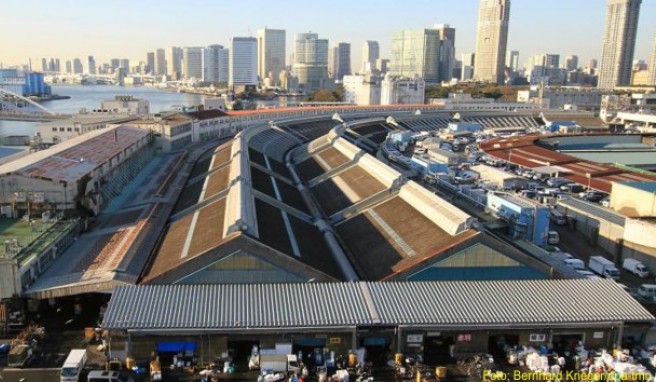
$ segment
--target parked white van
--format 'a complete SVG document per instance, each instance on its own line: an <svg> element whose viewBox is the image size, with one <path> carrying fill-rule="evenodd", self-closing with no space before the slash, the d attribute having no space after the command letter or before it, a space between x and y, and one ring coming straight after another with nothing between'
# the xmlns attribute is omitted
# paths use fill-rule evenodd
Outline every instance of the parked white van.
<svg viewBox="0 0 656 382"><path fill-rule="evenodd" d="M61 369L60 374L60 382L78 382L80 379L80 375L86 363L87 359L87 353L86 349L72 349L65 361Z"/></svg>
<svg viewBox="0 0 656 382"><path fill-rule="evenodd" d="M628 258L623 261L622 267L632 273L642 278L648 277L650 273L646 266L641 262L635 259Z"/></svg>
<svg viewBox="0 0 656 382"><path fill-rule="evenodd" d="M88 382L132 382L131 378L123 376L117 371L97 370L89 372L87 379Z"/></svg>
<svg viewBox="0 0 656 382"><path fill-rule="evenodd" d="M562 261L568 266L576 270L584 270L586 269L584 261L580 260L581 259L569 258L571 259L566 259Z"/></svg>
<svg viewBox="0 0 656 382"><path fill-rule="evenodd" d="M656 295L656 284L642 284L637 290L637 294L641 297L650 301L652 301Z"/></svg>

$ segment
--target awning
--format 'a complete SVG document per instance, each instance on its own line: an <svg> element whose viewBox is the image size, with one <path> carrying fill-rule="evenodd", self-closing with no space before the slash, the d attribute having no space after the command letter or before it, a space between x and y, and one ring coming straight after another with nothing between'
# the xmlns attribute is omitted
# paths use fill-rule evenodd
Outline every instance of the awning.
<svg viewBox="0 0 656 382"><path fill-rule="evenodd" d="M156 349L158 353L174 353L195 352L197 347L195 342L189 341L161 341L156 343Z"/></svg>

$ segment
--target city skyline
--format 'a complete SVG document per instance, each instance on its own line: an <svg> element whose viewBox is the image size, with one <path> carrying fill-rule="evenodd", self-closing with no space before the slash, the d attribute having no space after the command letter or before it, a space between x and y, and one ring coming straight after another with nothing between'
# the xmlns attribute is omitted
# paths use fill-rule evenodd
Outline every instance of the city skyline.
<svg viewBox="0 0 656 382"><path fill-rule="evenodd" d="M388 0L374 6L337 0L334 10L342 6L348 11L339 13L339 18L327 17L324 10L297 0L290 0L289 7L261 12L261 4L256 2L245 5L211 3L203 0L192 1L187 9L204 9L189 20L179 18L179 10L175 5L146 0L137 4L123 0L117 0L117 6L107 9L71 0L60 3L57 8L47 9L35 0L18 1L10 0L3 3L3 9L12 16L0 24L0 33L13 36L0 51L0 62L5 66L23 64L41 57L53 57L65 60L93 55L98 63L106 62L115 57L145 62L147 52L172 46L204 46L214 44L228 45L232 36L256 36L256 31L265 27L287 30L287 51L293 52L293 34L313 31L332 42L343 41L359 47L365 39L379 41L382 58L390 58L392 34L400 29L429 28L439 24L448 24L457 30L456 56L474 51L479 0L464 0L460 2L412 0L400 8ZM537 53L574 54L581 58L581 62L600 57L604 27L606 0L555 0L548 3L514 2L511 9L508 50L520 51L520 63L524 63L527 57ZM638 29L635 59L650 60L656 23L656 2L643 2ZM352 64L355 69L361 61L359 49L353 49ZM103 17L90 17L95 11L103 13ZM29 30L31 33L16 33L17 30ZM293 19L287 9L295 9ZM585 15L586 23L581 23L581 15ZM398 22L389 23L390 17ZM534 14L542 15L538 20Z"/></svg>

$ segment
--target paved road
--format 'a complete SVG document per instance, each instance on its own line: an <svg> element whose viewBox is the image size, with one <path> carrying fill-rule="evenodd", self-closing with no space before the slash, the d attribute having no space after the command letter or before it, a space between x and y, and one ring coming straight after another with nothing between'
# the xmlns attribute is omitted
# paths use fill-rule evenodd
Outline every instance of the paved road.
<svg viewBox="0 0 656 382"><path fill-rule="evenodd" d="M42 382L59 381L59 369L5 369L0 371L0 382Z"/></svg>

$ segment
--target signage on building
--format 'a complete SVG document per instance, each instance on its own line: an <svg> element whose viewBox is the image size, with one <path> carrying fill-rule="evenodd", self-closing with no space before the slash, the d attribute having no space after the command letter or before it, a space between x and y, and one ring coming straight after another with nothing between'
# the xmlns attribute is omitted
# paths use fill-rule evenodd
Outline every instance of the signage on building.
<svg viewBox="0 0 656 382"><path fill-rule="evenodd" d="M18 202L26 202L27 200L27 196L25 192L16 192L14 193L15 201Z"/></svg>
<svg viewBox="0 0 656 382"><path fill-rule="evenodd" d="M470 334L458 334L456 338L457 342L470 342L472 339L472 335Z"/></svg>
<svg viewBox="0 0 656 382"><path fill-rule="evenodd" d="M341 344L341 337L330 337L329 342L331 344Z"/></svg>
<svg viewBox="0 0 656 382"><path fill-rule="evenodd" d="M593 332L593 339L603 339L604 337L604 333L603 331L599 331L597 332Z"/></svg>
<svg viewBox="0 0 656 382"><path fill-rule="evenodd" d="M546 340L546 334L530 334L529 337L529 341L532 342L545 342Z"/></svg>
<svg viewBox="0 0 656 382"><path fill-rule="evenodd" d="M45 201L45 194L42 192L35 192L30 194L31 196L31 200L35 203L44 203Z"/></svg>
<svg viewBox="0 0 656 382"><path fill-rule="evenodd" d="M423 335L421 334L408 334L407 337L407 343L423 343Z"/></svg>

